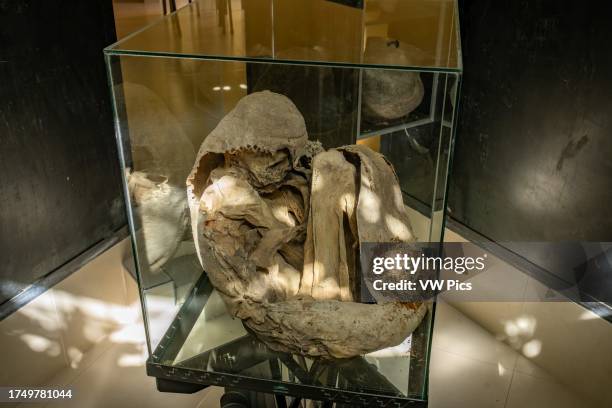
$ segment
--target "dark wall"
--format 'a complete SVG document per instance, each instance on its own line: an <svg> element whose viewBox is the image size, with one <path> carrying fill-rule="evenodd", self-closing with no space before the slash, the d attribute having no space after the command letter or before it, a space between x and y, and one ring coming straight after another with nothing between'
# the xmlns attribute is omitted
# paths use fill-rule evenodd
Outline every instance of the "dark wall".
<svg viewBox="0 0 612 408"><path fill-rule="evenodd" d="M111 0L0 0L0 175L0 303L4 302L30 283L52 271L111 234L125 222L114 138L113 123L102 49L116 40Z"/></svg>
<svg viewBox="0 0 612 408"><path fill-rule="evenodd" d="M612 37L612 7L605 1L534 0L522 1L466 0L461 3L461 16L465 73L449 205L454 218L488 238L498 241L612 241L612 55L610 41Z"/></svg>

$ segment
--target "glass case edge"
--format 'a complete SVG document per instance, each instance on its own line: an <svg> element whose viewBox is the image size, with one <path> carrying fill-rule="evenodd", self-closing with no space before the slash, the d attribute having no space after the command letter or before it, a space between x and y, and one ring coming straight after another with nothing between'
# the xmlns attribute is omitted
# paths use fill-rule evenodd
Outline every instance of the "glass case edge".
<svg viewBox="0 0 612 408"><path fill-rule="evenodd" d="M120 50L114 49L106 47L104 50L105 55L122 56L130 56L156 58L185 59L209 61L219 61L286 65L344 68L351 69L375 69L418 72L441 73L458 73L462 72L459 68L453 67L404 66L382 65L358 63L327 61L315 61L287 60L258 57L228 56L193 54L184 54L168 53L156 51Z"/></svg>
<svg viewBox="0 0 612 408"><path fill-rule="evenodd" d="M115 133L115 139L117 147L118 159L121 175L121 181L124 198L124 205L127 217L129 231L133 258L136 268L136 277L138 288L146 340L148 353L152 354L150 337L148 316L146 311L145 298L140 273L140 262L138 256L135 228L133 221L133 216L131 206L131 201L125 173L126 168L125 163L124 149L122 141L121 131L115 93L113 71L111 58L115 56L105 51L104 55L107 74L107 80L109 88Z"/></svg>

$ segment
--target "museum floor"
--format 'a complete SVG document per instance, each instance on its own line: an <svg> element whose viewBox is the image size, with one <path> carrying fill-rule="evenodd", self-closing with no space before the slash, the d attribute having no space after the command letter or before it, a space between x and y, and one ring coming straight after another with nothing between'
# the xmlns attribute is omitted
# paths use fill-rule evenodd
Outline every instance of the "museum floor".
<svg viewBox="0 0 612 408"><path fill-rule="evenodd" d="M611 396L606 371L610 366L610 325L573 303L545 303L532 305L515 303L479 303L469 304L439 303L437 308L431 359L429 393L431 408L475 407L566 408L607 406ZM192 395L157 393L154 379L146 376L144 364L146 347L136 284L124 267L131 251L129 241L125 239L2 322L0 326L0 338L10 370L0 370L0 382L26 386L71 386L75 391L75 399L60 406L65 407L216 407L222 389L211 388ZM519 278L524 274L510 271L507 266L504 275ZM458 239L456 235L448 233L448 239ZM524 343L514 342L522 334ZM496 331L496 324L504 329ZM29 361L28 366L18 362Z"/></svg>
<svg viewBox="0 0 612 408"><path fill-rule="evenodd" d="M440 303L436 317L430 377L430 408L441 408L463 406L478 407L563 408L585 407L584 402L551 376L509 347L495 339L492 335L451 306ZM92 348L80 363L80 371L66 370L58 374L49 384L68 384L80 391L72 402L62 404L63 407L110 407L145 406L149 408L218 407L218 401L223 389L215 387L192 395L166 394L156 392L153 378L146 376L143 362L144 334L139 324L128 325L112 334L104 341Z"/></svg>

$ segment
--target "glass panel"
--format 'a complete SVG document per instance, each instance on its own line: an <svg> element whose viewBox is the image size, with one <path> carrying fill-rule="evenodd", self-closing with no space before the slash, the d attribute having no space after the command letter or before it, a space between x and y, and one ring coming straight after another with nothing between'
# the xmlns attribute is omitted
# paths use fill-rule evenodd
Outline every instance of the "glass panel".
<svg viewBox="0 0 612 408"><path fill-rule="evenodd" d="M146 53L157 53L177 55L191 55L237 57L264 57L272 55L272 5L270 0L199 0L190 4L125 38L108 49L114 51L132 51Z"/></svg>
<svg viewBox="0 0 612 408"><path fill-rule="evenodd" d="M229 313L223 295L213 287L197 256L186 199L186 180L202 142L245 95L267 90L287 96L303 116L309 139L320 142L325 149L358 143L383 154L395 169L415 236L419 242L441 242L444 227L448 171L452 148L461 65L455 0L199 0L105 50L114 103L119 151L125 177L125 190L150 353L149 368L162 367L210 383L236 387L240 379L273 381L273 389L283 392L289 386L305 386L319 390L318 398L331 398L336 392L361 393L404 399L425 399L433 307L412 335L398 345L346 360L323 360L271 350L243 327L243 323Z"/></svg>
<svg viewBox="0 0 612 408"><path fill-rule="evenodd" d="M349 6L326 0L273 0L274 14L274 59L302 61L329 61L362 63L362 39L363 9Z"/></svg>
<svg viewBox="0 0 612 408"><path fill-rule="evenodd" d="M431 67L451 69L461 69L460 46L457 8L455 0L442 0L438 1L422 0L366 0L364 28L364 34L367 39L380 37L398 40L405 47L410 47L412 51L409 59L401 58L396 58L397 54L391 54L381 59L380 55L365 53L365 63L376 65Z"/></svg>
<svg viewBox="0 0 612 408"><path fill-rule="evenodd" d="M444 237L447 203L447 196L451 161L453 145L453 137L457 126L456 119L456 108L459 103L460 76L456 74L439 74L440 98L441 103L439 105L440 112L438 119L440 126L440 130L438 138L438 144L435 174L435 181L431 207L432 208L430 238L432 242L442 242Z"/></svg>
<svg viewBox="0 0 612 408"><path fill-rule="evenodd" d="M363 115L361 120L360 143L365 143L384 154L393 165L398 176L405 200L413 211L413 226L419 242L437 242L442 240L444 227L443 223L446 205L446 192L452 137L454 133L454 110L456 103L456 84L458 84L458 75L452 74L423 72L419 73L397 71L388 73L392 78L393 90L389 91L392 95L393 104L382 103L381 106L388 105L390 118L368 117L365 99L362 104ZM424 92L420 104L412 110L405 109L411 102L410 92L411 76L422 81ZM379 70L365 70L365 77L386 75ZM384 95L384 88L377 87L376 96ZM367 95L367 84L364 84L364 95ZM399 84L406 83L404 90ZM404 99L404 104L398 103Z"/></svg>
<svg viewBox="0 0 612 408"><path fill-rule="evenodd" d="M321 395L325 396L325 390L340 390L378 395L422 399L426 397L426 378L432 315L428 314L417 330L400 345L351 359L335 360L312 359L301 355L275 352L246 332L239 320L231 318L227 313L220 297L204 277L197 285L197 290L181 310L180 323L167 333L164 343L156 350L155 361L166 366L224 375L231 374L246 378L267 380L285 383L314 386L322 389Z"/></svg>
<svg viewBox="0 0 612 408"><path fill-rule="evenodd" d="M440 239L444 212L448 165L454 125L454 84L459 82L455 74L324 66L253 63L226 61L109 55L107 59L111 75L121 158L124 168L130 220L138 265L138 274L152 358L156 364L209 373L234 374L241 377L406 398L425 398L429 345L432 321L430 312L415 332L400 345L348 360L322 361L301 356L274 352L245 330L240 320L230 316L223 301L202 270L195 251L185 199L185 180L195 161L195 154L203 140L246 94L269 89L289 97L304 117L310 139L320 141L326 149L353 143L364 144L384 154L394 166L400 181L411 222L419 241L428 242ZM395 85L390 90L384 86L390 78Z"/></svg>
<svg viewBox="0 0 612 408"><path fill-rule="evenodd" d="M461 59L458 32L456 0L203 0L198 0L108 48L109 53L135 53L209 58L266 59L285 61L353 64L367 66L416 67L432 69L461 70ZM384 54L367 52L368 44L371 38L389 38L412 50L408 59L393 53Z"/></svg>
<svg viewBox="0 0 612 408"><path fill-rule="evenodd" d="M187 208L185 181L194 163L197 150L204 138L246 92L246 64L211 61L204 63L191 60L159 59L125 56L107 58L112 79L117 122L129 208L129 219L133 233L138 269L138 274L152 350L154 349L202 272L193 242Z"/></svg>

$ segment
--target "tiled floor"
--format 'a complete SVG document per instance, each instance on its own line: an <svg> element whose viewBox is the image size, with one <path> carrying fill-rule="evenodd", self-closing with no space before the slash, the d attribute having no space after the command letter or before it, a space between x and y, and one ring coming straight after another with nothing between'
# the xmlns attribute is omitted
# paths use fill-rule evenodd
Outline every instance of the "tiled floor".
<svg viewBox="0 0 612 408"><path fill-rule="evenodd" d="M552 377L508 346L495 339L491 334L455 309L443 303L439 303L437 308L430 373L430 408L468 407L473 408L487 407L554 408L581 408L591 406L588 402L569 391Z"/></svg>
<svg viewBox="0 0 612 408"><path fill-rule="evenodd" d="M498 341L486 331L456 310L442 302L437 308L430 375L430 408L480 407L533 408L582 408L590 406L530 362L517 354L514 350ZM106 341L93 348L82 361L78 372L70 371L62 373L52 380L49 384L70 386L75 389L75 398L69 402L48 406L101 408L114 407L180 408L184 407L217 408L222 389L211 388L192 395L166 394L157 392L152 378L146 376L144 368L145 348L141 325L133 325L116 332Z"/></svg>

